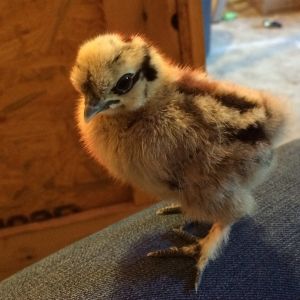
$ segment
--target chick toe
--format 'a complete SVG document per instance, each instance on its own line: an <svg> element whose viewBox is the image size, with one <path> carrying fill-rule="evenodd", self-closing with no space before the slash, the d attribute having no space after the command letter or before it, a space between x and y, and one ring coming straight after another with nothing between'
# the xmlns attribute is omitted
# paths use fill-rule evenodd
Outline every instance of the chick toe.
<svg viewBox="0 0 300 300"><path fill-rule="evenodd" d="M163 215L174 214L178 214L182 213L182 210L180 205L178 204L171 204L171 205L158 209L156 212L157 215Z"/></svg>

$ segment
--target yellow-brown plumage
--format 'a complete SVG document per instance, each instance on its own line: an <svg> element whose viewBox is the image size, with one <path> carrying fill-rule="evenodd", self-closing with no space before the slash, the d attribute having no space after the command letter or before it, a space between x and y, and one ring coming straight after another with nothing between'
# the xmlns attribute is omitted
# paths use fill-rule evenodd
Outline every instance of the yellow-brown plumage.
<svg viewBox="0 0 300 300"><path fill-rule="evenodd" d="M167 254L179 254L191 256L196 259L199 273L198 280L209 259L213 258L222 242L227 238L231 224L252 210L254 202L250 191L263 180L273 161L273 143L282 130L285 119L281 103L269 95L225 82L214 81L201 72L192 70L188 68L182 69L172 64L159 53L157 49L137 35L127 39L119 35L106 34L98 37L84 44L79 51L76 63L72 71L71 80L81 95L77 111L77 118L81 136L88 150L115 178L151 193L161 199L168 199L178 202L187 216L194 220L214 223L209 235L204 239L195 241L190 247L153 252L151 256L161 256Z"/></svg>

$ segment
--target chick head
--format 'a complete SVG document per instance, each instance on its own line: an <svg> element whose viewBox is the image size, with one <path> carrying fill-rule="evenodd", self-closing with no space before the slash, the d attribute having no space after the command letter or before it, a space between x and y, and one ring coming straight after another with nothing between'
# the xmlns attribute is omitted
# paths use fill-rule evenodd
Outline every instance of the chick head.
<svg viewBox="0 0 300 300"><path fill-rule="evenodd" d="M76 61L71 73L71 80L76 90L83 96L85 109L84 114L85 121L87 122L99 114L114 114L136 110L145 105L150 94L152 94L158 86L163 76L163 72L164 60L154 47L148 44L144 39L139 36L134 36L127 38L118 34L105 34L97 37L84 43L79 50Z"/></svg>

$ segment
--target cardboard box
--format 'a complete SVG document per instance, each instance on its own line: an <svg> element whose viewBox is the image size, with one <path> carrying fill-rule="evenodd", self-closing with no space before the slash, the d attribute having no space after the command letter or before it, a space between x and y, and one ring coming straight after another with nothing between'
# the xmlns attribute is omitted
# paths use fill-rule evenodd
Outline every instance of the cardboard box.
<svg viewBox="0 0 300 300"><path fill-rule="evenodd" d="M292 9L300 9L300 0L254 0L250 0L262 14L268 14L281 11Z"/></svg>

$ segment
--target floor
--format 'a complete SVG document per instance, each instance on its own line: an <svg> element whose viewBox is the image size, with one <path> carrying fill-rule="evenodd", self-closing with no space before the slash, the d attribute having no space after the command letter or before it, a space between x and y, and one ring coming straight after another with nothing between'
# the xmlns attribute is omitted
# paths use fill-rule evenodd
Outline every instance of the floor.
<svg viewBox="0 0 300 300"><path fill-rule="evenodd" d="M287 133L281 143L300 137L300 22L300 11L291 13L285 13L268 16L281 22L284 27L277 29L267 29L262 26L263 20L266 19L250 6L246 4L235 9L238 13L238 18L233 21L224 21L212 25L211 48L207 64L207 69L208 73L216 78L228 80L251 87L266 90L280 97L289 106L291 113L289 121Z"/></svg>

